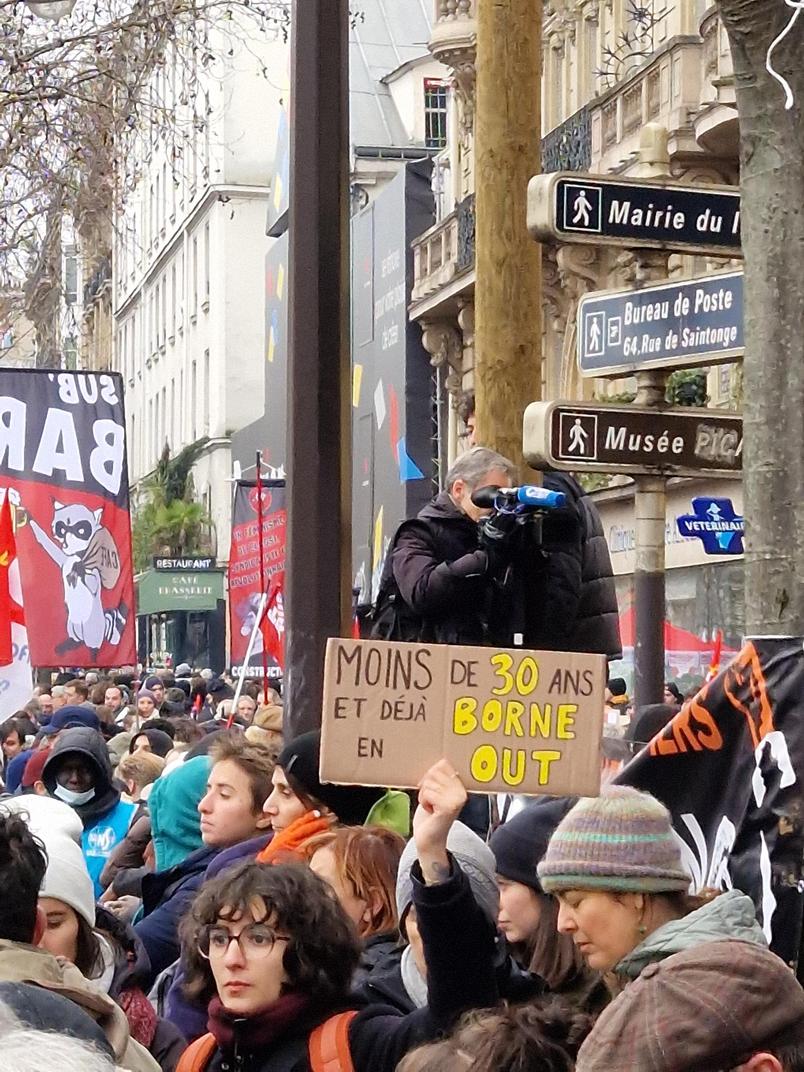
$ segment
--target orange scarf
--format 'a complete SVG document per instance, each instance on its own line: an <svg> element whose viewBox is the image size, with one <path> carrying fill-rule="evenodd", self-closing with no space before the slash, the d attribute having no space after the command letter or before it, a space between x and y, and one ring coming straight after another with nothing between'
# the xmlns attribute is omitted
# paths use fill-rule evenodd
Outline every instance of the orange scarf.
<svg viewBox="0 0 804 1072"><path fill-rule="evenodd" d="M274 835L270 842L256 856L257 863L272 863L279 862L284 855L297 852L301 845L310 838L326 831L331 827L333 820L331 816L324 817L315 811L309 811L292 823L284 830Z"/></svg>

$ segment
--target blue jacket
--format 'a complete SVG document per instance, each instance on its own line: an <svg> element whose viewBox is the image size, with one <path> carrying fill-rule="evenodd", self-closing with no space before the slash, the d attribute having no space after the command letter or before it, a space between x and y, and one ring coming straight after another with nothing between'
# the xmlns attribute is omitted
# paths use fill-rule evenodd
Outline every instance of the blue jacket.
<svg viewBox="0 0 804 1072"><path fill-rule="evenodd" d="M165 871L145 875L142 880L143 916L135 926L135 932L144 945L151 963L151 973L144 990L150 987L158 974L178 959L180 952L178 933L179 922L202 884L207 867L219 850L215 848L203 847L190 855L181 863Z"/></svg>

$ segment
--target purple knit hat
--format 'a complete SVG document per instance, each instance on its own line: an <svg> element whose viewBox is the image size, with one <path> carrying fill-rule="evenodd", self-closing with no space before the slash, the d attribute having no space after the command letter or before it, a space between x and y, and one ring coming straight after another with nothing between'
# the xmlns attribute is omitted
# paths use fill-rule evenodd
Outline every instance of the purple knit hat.
<svg viewBox="0 0 804 1072"><path fill-rule="evenodd" d="M627 786L612 785L605 788L598 798L582 798L556 828L537 870L543 889L549 893L572 889L595 889L628 892L666 892L687 890L692 878L684 869L679 848L673 834L669 811L651 795Z"/></svg>

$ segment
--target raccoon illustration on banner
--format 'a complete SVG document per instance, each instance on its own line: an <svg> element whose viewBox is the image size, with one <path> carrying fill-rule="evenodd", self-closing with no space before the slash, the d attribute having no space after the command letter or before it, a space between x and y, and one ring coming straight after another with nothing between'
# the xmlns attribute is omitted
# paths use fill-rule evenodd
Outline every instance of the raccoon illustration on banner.
<svg viewBox="0 0 804 1072"><path fill-rule="evenodd" d="M0 368L0 486L11 489L25 613L29 632L31 662L37 666L117 666L136 661L134 599L122 381L119 374Z"/></svg>

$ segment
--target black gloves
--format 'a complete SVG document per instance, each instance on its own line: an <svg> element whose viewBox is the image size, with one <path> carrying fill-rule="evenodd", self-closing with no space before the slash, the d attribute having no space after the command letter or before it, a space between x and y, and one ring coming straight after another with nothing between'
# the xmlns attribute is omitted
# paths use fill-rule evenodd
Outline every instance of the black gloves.
<svg viewBox="0 0 804 1072"><path fill-rule="evenodd" d="M517 517L512 513L500 513L494 512L482 521L480 525L480 534L479 538L480 546L489 551L497 553L515 530L517 523Z"/></svg>

